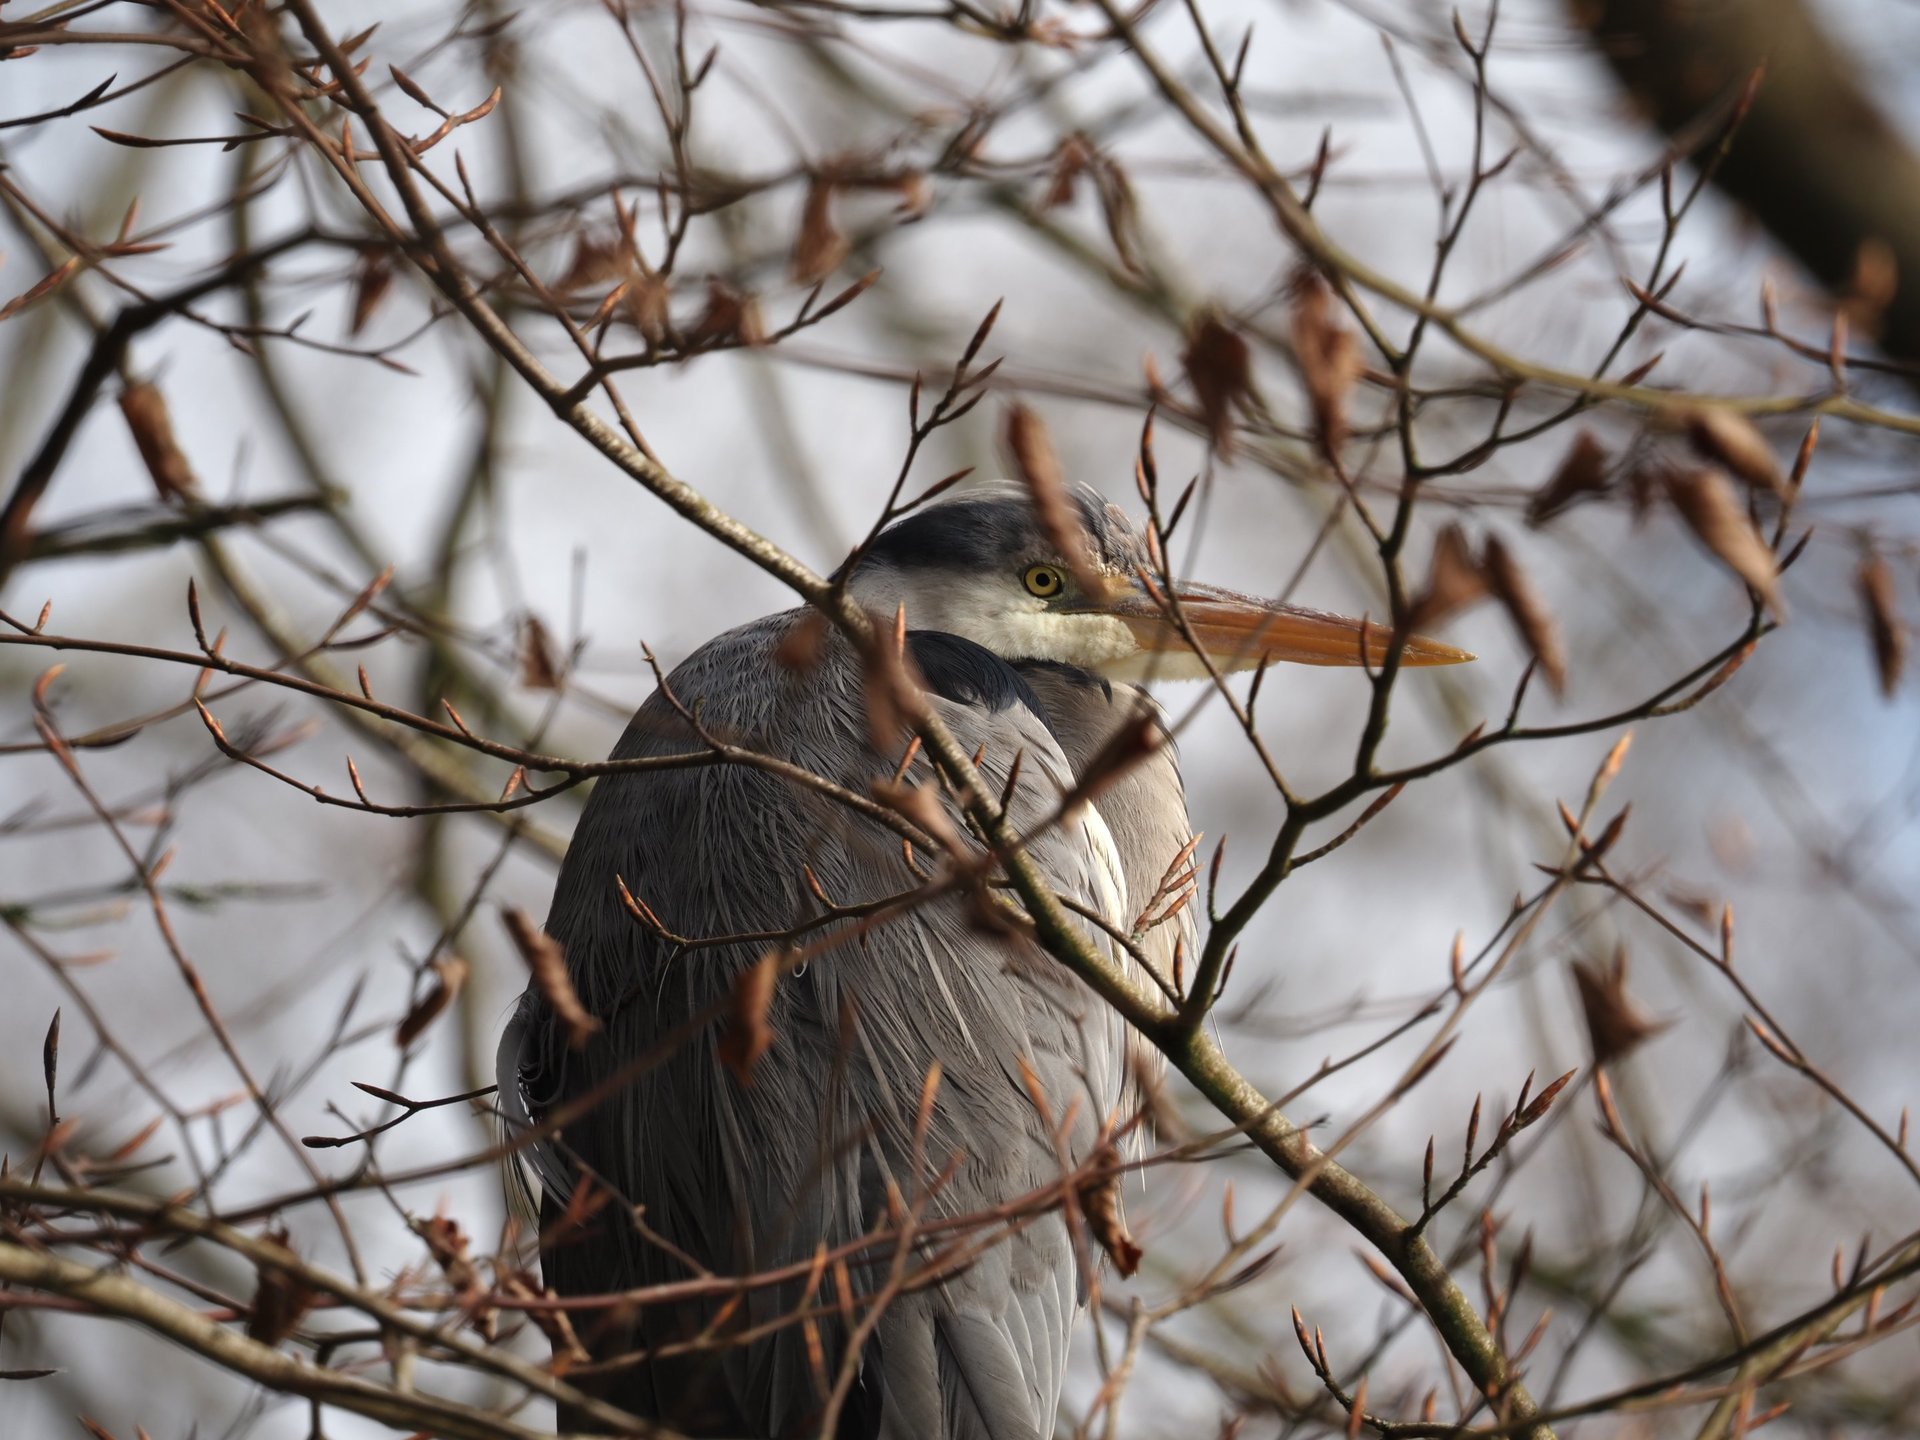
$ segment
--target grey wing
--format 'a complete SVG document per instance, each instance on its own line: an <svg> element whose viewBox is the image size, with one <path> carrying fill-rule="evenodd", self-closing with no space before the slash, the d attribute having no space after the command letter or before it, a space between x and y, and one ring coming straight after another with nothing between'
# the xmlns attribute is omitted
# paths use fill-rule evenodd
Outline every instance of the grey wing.
<svg viewBox="0 0 1920 1440"><path fill-rule="evenodd" d="M1138 920L1156 921L1139 938L1139 949L1162 977L1174 976L1176 947L1191 961L1196 950L1196 906L1191 899L1176 905L1179 894L1193 890L1192 859L1188 853L1192 835L1175 745L1165 732L1159 708L1145 692L1128 685L1111 685L1084 671L1044 662L1018 666L1061 740L1065 757L1075 777L1084 777L1119 728L1143 715L1160 730L1164 743L1100 784L1093 805L1109 833L1130 908L1122 927L1131 930ZM1139 1041L1140 1061L1151 1073L1163 1065L1158 1051Z"/></svg>
<svg viewBox="0 0 1920 1440"><path fill-rule="evenodd" d="M567 1051L540 996L528 993L502 1052L503 1108L526 1123L646 1055L649 1069L531 1156L551 1233L582 1173L618 1201L547 1236L546 1278L562 1294L599 1293L687 1278L697 1266L733 1276L798 1265L886 1225L892 1192L934 1221L987 1210L1056 1182L1063 1155L1028 1095L1032 1073L1073 1163L1087 1155L1126 1097L1125 1026L1078 981L1025 939L988 928L969 899L956 894L869 922L778 981L767 1019L776 1042L744 1083L720 1062L717 1026L683 1027L728 994L734 978L768 949L762 941L678 948L629 914L616 889L621 877L676 937L700 939L782 930L820 914L807 874L839 905L872 904L917 886L893 831L773 774L742 766L707 766L608 777L590 800L562 871L547 929L564 945L573 984L605 1028L584 1050ZM892 1301L862 1349L842 1433L955 1440L1034 1440L1051 1433L1082 1284L1071 1235L1057 1212L1019 1230L957 1273ZM830 1303L816 1319L827 1363L823 1375L800 1327L778 1325L808 1294L800 1282L752 1290L731 1323L769 1329L749 1344L713 1346L711 1305L643 1307L586 1339L598 1359L649 1349L651 1359L608 1371L600 1383L608 1399L700 1434L787 1435L817 1413L844 1340ZM780 616L714 641L668 681L706 726L864 792L898 760L869 748L858 664L838 642L807 672L784 671L771 655L793 618ZM1013 823L1036 829L1072 778L1066 758L1015 684L998 705L934 702L995 786L1024 754ZM1061 893L1127 923L1124 877L1091 826L1040 832L1030 850ZM636 717L615 755L665 754L699 748L658 695ZM873 1266L854 1256L848 1272L857 1291L877 1290L892 1250L882 1247ZM941 1076L922 1141L916 1130L926 1075L937 1063Z"/></svg>

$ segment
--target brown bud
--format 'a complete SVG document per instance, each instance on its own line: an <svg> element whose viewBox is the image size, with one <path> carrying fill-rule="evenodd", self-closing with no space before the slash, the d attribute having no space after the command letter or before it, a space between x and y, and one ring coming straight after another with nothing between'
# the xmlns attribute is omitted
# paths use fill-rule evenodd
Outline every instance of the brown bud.
<svg viewBox="0 0 1920 1440"><path fill-rule="evenodd" d="M815 285L834 271L850 252L850 243L836 225L833 215L834 182L817 175L811 182L804 202L800 228L792 251L791 272L794 280L801 285Z"/></svg>

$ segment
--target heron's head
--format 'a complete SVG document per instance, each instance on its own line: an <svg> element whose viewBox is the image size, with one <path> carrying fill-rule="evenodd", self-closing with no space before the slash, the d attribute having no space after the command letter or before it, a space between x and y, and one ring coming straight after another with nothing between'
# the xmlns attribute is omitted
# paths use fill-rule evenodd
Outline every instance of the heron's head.
<svg viewBox="0 0 1920 1440"><path fill-rule="evenodd" d="M1149 570L1144 544L1123 512L1083 485L1071 491L1088 552L1075 568L1041 522L1024 487L1002 484L976 489L921 509L884 531L857 564L848 585L853 598L870 610L889 616L903 606L910 629L944 631L976 642L1007 661L1058 661L1120 680L1203 678L1208 670L1193 647L1197 644L1221 671L1245 670L1271 661L1340 666L1382 663L1390 641L1389 628L1295 606L1278 604L1192 581L1175 583L1172 606L1141 576ZM1474 658L1466 652L1415 636L1405 644L1402 665L1452 664Z"/></svg>

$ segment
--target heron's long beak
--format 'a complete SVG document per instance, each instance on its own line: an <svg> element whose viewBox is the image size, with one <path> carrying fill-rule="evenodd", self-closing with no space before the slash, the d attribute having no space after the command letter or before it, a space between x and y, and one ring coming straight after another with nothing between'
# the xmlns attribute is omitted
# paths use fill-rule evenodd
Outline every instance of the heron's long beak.
<svg viewBox="0 0 1920 1440"><path fill-rule="evenodd" d="M1269 662L1333 666L1382 665L1392 639L1390 626L1259 599L1195 582L1179 582L1173 596L1179 620L1168 614L1168 607L1143 587L1102 607L1130 628L1150 663L1152 656L1191 657L1196 644L1221 671L1252 669ZM1409 636L1402 650L1400 664L1414 668L1473 661L1471 653L1424 637Z"/></svg>

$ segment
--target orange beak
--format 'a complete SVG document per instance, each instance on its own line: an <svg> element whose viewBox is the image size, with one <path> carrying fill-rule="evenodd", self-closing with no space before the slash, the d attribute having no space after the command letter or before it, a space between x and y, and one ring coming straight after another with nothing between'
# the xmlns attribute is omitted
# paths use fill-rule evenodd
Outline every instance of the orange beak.
<svg viewBox="0 0 1920 1440"><path fill-rule="evenodd" d="M1381 666L1385 661L1392 638L1390 626L1296 606L1280 604L1193 582L1179 582L1174 602L1191 640L1161 602L1143 589L1101 608L1129 627L1144 651L1159 655L1191 657L1195 645L1222 671L1244 670L1275 662L1330 666ZM1421 636L1408 636L1400 653L1402 666L1422 667L1462 663L1476 659L1471 653Z"/></svg>

